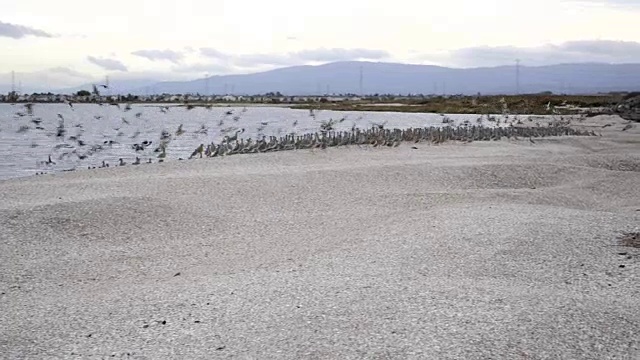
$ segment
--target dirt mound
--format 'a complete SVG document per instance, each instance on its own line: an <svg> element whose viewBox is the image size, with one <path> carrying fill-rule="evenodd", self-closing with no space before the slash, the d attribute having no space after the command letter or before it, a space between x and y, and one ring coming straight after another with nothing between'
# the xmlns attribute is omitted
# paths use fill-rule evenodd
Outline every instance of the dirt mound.
<svg viewBox="0 0 640 360"><path fill-rule="evenodd" d="M630 120L640 122L640 92L634 92L628 94L621 103L616 106L615 110L618 115L627 120Z"/></svg>
<svg viewBox="0 0 640 360"><path fill-rule="evenodd" d="M618 238L622 246L640 248L640 232L628 232L624 233Z"/></svg>

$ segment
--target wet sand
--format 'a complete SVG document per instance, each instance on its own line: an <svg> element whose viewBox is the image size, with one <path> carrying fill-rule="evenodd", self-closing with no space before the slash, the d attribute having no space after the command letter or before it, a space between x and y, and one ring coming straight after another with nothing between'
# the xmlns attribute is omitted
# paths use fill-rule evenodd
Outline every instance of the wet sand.
<svg viewBox="0 0 640 360"><path fill-rule="evenodd" d="M84 171L0 181L0 358L232 358L483 358L534 359L542 358L631 359L640 357L640 249L616 246L620 231L640 231L640 123L623 133L626 122L616 117L593 117L576 125L603 133L601 137L562 137L432 145L419 143L381 149L354 147L272 153Z"/></svg>

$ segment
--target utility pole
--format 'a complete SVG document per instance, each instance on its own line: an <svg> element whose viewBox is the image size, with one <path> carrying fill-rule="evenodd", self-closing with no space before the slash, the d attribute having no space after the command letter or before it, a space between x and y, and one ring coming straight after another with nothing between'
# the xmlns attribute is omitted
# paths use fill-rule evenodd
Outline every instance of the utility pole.
<svg viewBox="0 0 640 360"><path fill-rule="evenodd" d="M519 95L520 93L520 59L517 59L515 60L516 64L516 94Z"/></svg>
<svg viewBox="0 0 640 360"><path fill-rule="evenodd" d="M208 96L209 94L209 74L207 73L205 73L205 95Z"/></svg>
<svg viewBox="0 0 640 360"><path fill-rule="evenodd" d="M11 74L12 83L11 90L12 95L15 95L16 90L15 83L15 71L12 71Z"/></svg>

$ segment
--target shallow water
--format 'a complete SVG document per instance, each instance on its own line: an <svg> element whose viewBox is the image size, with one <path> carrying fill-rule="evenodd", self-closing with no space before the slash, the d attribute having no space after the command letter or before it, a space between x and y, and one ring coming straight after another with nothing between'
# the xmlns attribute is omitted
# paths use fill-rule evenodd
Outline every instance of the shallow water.
<svg viewBox="0 0 640 360"><path fill-rule="evenodd" d="M225 135L233 135L238 129L245 129L239 137L256 139L265 136L281 136L292 132L300 134L319 131L321 121L345 119L335 125L335 130L350 130L354 125L360 128L369 128L378 123L386 123L386 128L401 128L435 126L444 126L441 115L422 113L319 111L297 110L281 107L214 107L210 109L199 107L189 110L184 107L172 107L163 113L159 105L141 104L131 106L131 110L125 111L125 103L119 106L90 104L76 104L72 107L65 104L34 104L32 114L27 114L27 108L22 104L0 104L0 179L32 175L43 171L49 173L73 169L85 169L89 166L98 166L104 161L114 166L120 157L130 164L138 155L144 162L151 157L155 163L157 154L152 151L157 147L162 131L166 130L174 136L167 149L167 161L187 158L199 144L219 143ZM461 125L465 120L475 124L479 115L447 115L454 123L448 125ZM136 152L131 145L145 141L153 141L145 150ZM82 159L93 145L101 145L102 149ZM57 129L63 118L65 132L64 136L57 136ZM184 133L176 137L176 131L182 123ZM50 156L55 164L43 164ZM72 136L74 136L86 144L81 146ZM485 118L484 126L492 125ZM115 141L110 145L104 141Z"/></svg>

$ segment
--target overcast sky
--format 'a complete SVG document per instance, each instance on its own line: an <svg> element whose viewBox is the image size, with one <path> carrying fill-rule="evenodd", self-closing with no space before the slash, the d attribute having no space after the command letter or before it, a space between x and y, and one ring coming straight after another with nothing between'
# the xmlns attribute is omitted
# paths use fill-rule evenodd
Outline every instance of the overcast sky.
<svg viewBox="0 0 640 360"><path fill-rule="evenodd" d="M5 82L13 69L25 79L40 79L50 86L70 86L109 74L116 77L154 77L159 80L190 79L212 74L245 73L285 66L347 60L392 61L466 67L512 64L519 57L524 66L566 62L640 62L640 0L449 0L445 1L413 0L326 0L313 2L296 0L193 0L112 0L105 2L66 0L20 0L3 3L0 19L0 82Z"/></svg>

